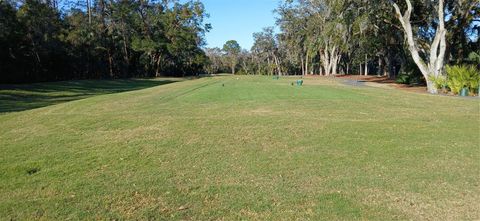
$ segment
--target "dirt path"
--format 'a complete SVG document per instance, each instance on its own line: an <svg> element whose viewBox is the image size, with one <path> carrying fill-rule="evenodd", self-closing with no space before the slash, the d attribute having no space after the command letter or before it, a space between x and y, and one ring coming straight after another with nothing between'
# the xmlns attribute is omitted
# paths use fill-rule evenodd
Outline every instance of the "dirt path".
<svg viewBox="0 0 480 221"><path fill-rule="evenodd" d="M348 75L341 75L336 77L339 79L347 81L347 82L352 81L357 81L362 82L367 86L377 87L384 88L390 88L403 90L412 92L421 93L427 93L426 86L418 85L420 86L414 86L396 83L395 80L390 79L387 77L370 76Z"/></svg>

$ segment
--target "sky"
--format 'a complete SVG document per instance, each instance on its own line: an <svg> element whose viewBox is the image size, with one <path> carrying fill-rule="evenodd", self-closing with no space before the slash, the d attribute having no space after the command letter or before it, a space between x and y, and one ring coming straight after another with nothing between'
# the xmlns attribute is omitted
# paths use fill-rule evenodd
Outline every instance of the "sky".
<svg viewBox="0 0 480 221"><path fill-rule="evenodd" d="M254 32L260 32L264 27L275 26L275 17L273 10L279 5L279 0L203 0L207 13L211 16L205 22L212 24L212 30L206 34L207 47L217 47L222 48L224 43L229 40L236 40L243 49L250 49L253 44L253 38L252 36Z"/></svg>

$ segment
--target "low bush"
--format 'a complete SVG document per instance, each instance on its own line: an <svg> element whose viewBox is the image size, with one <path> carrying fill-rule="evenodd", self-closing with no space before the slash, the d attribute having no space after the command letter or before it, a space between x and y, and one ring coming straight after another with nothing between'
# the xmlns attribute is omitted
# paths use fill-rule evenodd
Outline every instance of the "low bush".
<svg viewBox="0 0 480 221"><path fill-rule="evenodd" d="M409 84L409 80L410 80L408 75L404 74L399 75L396 79L396 82L402 84Z"/></svg>
<svg viewBox="0 0 480 221"><path fill-rule="evenodd" d="M441 75L442 76L433 77L435 76L430 76L430 79L428 79L434 83L436 88L439 89L446 89L448 86L447 78L445 76Z"/></svg>
<svg viewBox="0 0 480 221"><path fill-rule="evenodd" d="M424 84L424 80L421 76L410 74L401 74L397 77L396 81L397 83L411 85L420 85Z"/></svg>
<svg viewBox="0 0 480 221"><path fill-rule="evenodd" d="M480 74L478 70L474 66L460 65L453 66L446 66L447 76L447 84L451 91L455 94L459 94L462 88L469 88L470 92L474 93L478 90L480 78Z"/></svg>

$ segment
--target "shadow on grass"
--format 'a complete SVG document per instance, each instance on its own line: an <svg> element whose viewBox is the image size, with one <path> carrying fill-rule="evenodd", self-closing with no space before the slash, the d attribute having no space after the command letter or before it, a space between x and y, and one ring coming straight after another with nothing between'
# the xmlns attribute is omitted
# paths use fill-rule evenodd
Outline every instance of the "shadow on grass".
<svg viewBox="0 0 480 221"><path fill-rule="evenodd" d="M178 81L173 79L168 80L148 79L126 79L122 80L86 80L74 81L54 82L44 83L24 84L0 85L0 114L10 112L22 111L56 104L85 98L98 95L116 93L143 89L176 82Z"/></svg>

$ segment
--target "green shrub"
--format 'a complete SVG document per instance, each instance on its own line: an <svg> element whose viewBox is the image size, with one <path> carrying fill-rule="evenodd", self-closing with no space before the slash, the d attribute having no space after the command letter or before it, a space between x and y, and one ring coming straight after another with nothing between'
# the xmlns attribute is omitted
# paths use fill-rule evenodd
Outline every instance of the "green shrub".
<svg viewBox="0 0 480 221"><path fill-rule="evenodd" d="M397 76L396 81L397 83L411 85L416 85L423 84L425 83L425 79L424 79L422 74L417 66L413 60L409 57L406 62L402 65Z"/></svg>
<svg viewBox="0 0 480 221"><path fill-rule="evenodd" d="M475 52L471 52L468 57L469 61L477 63L477 64L480 63L480 54Z"/></svg>
<svg viewBox="0 0 480 221"><path fill-rule="evenodd" d="M396 78L396 82L401 84L414 85L423 84L424 82L422 76L417 75L409 73L402 73Z"/></svg>
<svg viewBox="0 0 480 221"><path fill-rule="evenodd" d="M436 88L438 89L442 89L447 87L448 85L447 78L445 76L441 75L442 76L436 76L438 77L432 76L430 76L429 79L431 81L434 83Z"/></svg>
<svg viewBox="0 0 480 221"><path fill-rule="evenodd" d="M480 74L478 70L474 66L470 66L462 65L460 66L457 65L453 66L446 66L447 76L447 84L448 86L454 94L458 94L462 88L468 88L471 92L475 93L479 86Z"/></svg>
<svg viewBox="0 0 480 221"><path fill-rule="evenodd" d="M410 80L410 83L408 84L413 85L420 85L425 83L425 81L422 75L412 75L411 74L409 82Z"/></svg>
<svg viewBox="0 0 480 221"><path fill-rule="evenodd" d="M404 84L408 84L410 83L410 79L409 75L403 74L402 74L398 76L396 80L397 83Z"/></svg>

